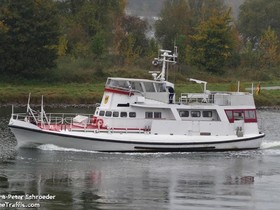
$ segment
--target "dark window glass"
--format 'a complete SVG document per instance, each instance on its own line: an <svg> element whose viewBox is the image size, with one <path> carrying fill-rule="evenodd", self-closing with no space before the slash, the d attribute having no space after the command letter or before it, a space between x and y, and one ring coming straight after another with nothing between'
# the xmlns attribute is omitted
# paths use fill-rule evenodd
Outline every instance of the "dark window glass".
<svg viewBox="0 0 280 210"><path fill-rule="evenodd" d="M105 111L100 111L99 114L99 116L104 116L105 115Z"/></svg>
<svg viewBox="0 0 280 210"><path fill-rule="evenodd" d="M200 111L191 111L191 117L200 117L201 115Z"/></svg>
<svg viewBox="0 0 280 210"><path fill-rule="evenodd" d="M189 117L189 111L182 110L184 111L179 111L180 118L181 117Z"/></svg>
<svg viewBox="0 0 280 210"><path fill-rule="evenodd" d="M145 112L145 118L153 118L153 112Z"/></svg>
<svg viewBox="0 0 280 210"><path fill-rule="evenodd" d="M135 118L136 116L136 112L129 112L129 117L131 118Z"/></svg>
<svg viewBox="0 0 280 210"><path fill-rule="evenodd" d="M156 119L162 118L161 114L163 113L159 112L154 112L154 118L158 118Z"/></svg>
<svg viewBox="0 0 280 210"><path fill-rule="evenodd" d="M115 112L117 111L113 112L113 117L119 117L119 112Z"/></svg>
<svg viewBox="0 0 280 210"><path fill-rule="evenodd" d="M211 118L212 116L212 111L203 111L203 117Z"/></svg>
<svg viewBox="0 0 280 210"><path fill-rule="evenodd" d="M107 117L111 117L112 115L112 111L106 111L105 116Z"/></svg>
<svg viewBox="0 0 280 210"><path fill-rule="evenodd" d="M127 117L127 112L121 112L120 117Z"/></svg>

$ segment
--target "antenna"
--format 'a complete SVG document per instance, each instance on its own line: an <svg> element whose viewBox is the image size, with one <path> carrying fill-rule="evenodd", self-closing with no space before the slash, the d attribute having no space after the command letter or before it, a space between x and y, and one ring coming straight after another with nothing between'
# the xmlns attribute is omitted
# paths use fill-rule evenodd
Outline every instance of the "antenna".
<svg viewBox="0 0 280 210"><path fill-rule="evenodd" d="M160 52L158 58L154 58L154 59L152 62L152 64L156 66L160 64L162 64L162 69L159 75L155 74L155 72L148 72L153 74L152 75L155 81L156 80L161 81L165 81L165 76L166 72L168 69L167 67L168 63L172 63L174 64L178 62L176 60L178 56L177 48L178 47L174 46L174 51L172 55L171 53L173 52L169 50L164 50L162 49L158 52ZM156 73L158 73L157 71Z"/></svg>

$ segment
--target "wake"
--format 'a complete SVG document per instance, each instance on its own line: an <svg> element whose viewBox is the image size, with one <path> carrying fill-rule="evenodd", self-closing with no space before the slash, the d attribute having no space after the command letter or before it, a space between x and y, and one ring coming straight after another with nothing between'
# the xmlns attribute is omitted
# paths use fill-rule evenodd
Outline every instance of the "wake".
<svg viewBox="0 0 280 210"><path fill-rule="evenodd" d="M71 152L77 152L92 153L100 153L96 151L83 150L81 149L67 148L61 147L51 144L44 144L37 147L37 148L41 150L48 151L56 151Z"/></svg>
<svg viewBox="0 0 280 210"><path fill-rule="evenodd" d="M280 149L280 141L274 141L270 142L262 142L261 147L261 149Z"/></svg>

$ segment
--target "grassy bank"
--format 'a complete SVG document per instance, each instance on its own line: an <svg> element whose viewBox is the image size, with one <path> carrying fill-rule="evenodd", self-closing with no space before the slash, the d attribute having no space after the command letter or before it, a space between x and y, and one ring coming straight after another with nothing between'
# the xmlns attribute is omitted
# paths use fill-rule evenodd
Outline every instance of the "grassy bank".
<svg viewBox="0 0 280 210"><path fill-rule="evenodd" d="M43 95L45 104L93 104L100 101L103 93L105 80L103 82L91 83L85 83L79 84L75 83L67 84L51 84L47 83L33 84L24 84L24 85L4 83L0 84L0 104L26 104L28 98L28 94L31 93L31 104L40 104L42 94ZM256 106L280 106L280 90L266 90L262 89L260 95L255 95ZM181 92L202 92L202 86L187 81L183 83L182 82L175 84L177 99ZM226 82L208 83L208 89L214 91L237 91L237 82L233 83ZM280 81L271 81L267 82L261 82L262 87L271 86L280 86ZM240 90L243 91L247 88L251 88L251 83L247 82L241 82L240 86Z"/></svg>
<svg viewBox="0 0 280 210"><path fill-rule="evenodd" d="M78 84L72 83L74 84L68 84L54 85L50 84L22 85L0 84L0 104L25 104L28 98L28 94L31 93L31 103L36 104L40 104L42 94L44 96L44 100L45 104L87 104L94 103L100 100L104 87L104 83L90 84Z"/></svg>
<svg viewBox="0 0 280 210"><path fill-rule="evenodd" d="M108 76L115 77L142 78L152 79L148 71L160 70L160 67L156 67L151 64L150 59L141 59L133 65L115 65L119 61L113 57L109 59L95 61L88 58L84 58L74 59L70 57L63 57L57 60L57 67L48 71L45 76L40 79L24 78L14 78L7 75L0 78L0 104L26 104L29 92L32 94L31 103L36 104L40 104L42 94L46 104L92 104L100 101L103 93L105 81ZM237 91L237 81L241 81L240 86L241 91L251 87L251 80L256 86L259 80L262 87L269 86L280 86L280 80L273 80L280 77L278 69L274 69L258 71L251 69L234 69L226 71L224 75L215 75L205 71L193 68L189 66L175 65L171 65L168 74L168 80L176 85L176 92L177 100L181 92L202 92L202 86L189 82L187 78L194 78L207 81L209 90L216 91ZM280 106L280 90L262 90L260 95L255 96L257 106Z"/></svg>

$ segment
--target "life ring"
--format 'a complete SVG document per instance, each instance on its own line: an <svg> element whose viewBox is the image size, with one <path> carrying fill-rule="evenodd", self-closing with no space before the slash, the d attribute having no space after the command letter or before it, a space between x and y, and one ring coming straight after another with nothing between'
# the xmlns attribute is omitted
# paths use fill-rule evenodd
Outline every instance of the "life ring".
<svg viewBox="0 0 280 210"><path fill-rule="evenodd" d="M91 122L94 126L97 122L97 117L95 116L93 116L91 120Z"/></svg>
<svg viewBox="0 0 280 210"><path fill-rule="evenodd" d="M99 119L98 118L97 123L98 128L104 127L103 126L104 122L103 119Z"/></svg>

